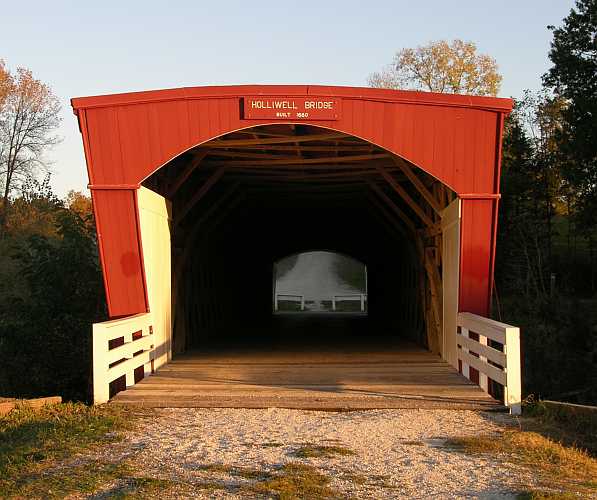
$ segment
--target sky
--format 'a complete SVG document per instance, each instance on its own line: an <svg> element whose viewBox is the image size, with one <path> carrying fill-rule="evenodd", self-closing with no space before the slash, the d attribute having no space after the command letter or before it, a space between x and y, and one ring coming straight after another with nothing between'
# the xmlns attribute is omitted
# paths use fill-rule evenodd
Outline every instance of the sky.
<svg viewBox="0 0 597 500"><path fill-rule="evenodd" d="M222 84L316 84L366 86L368 75L391 62L395 52L401 48L422 45L434 40L458 38L476 43L479 52L495 57L504 79L500 96L517 97L526 89L539 89L542 75L550 65L547 55L551 39L547 25L559 25L573 5L573 0L504 0L500 2L457 0L395 0L261 1L105 0L97 1L33 0L26 2L4 2L0 11L0 56L13 71L18 66L28 67L36 77L49 85L62 102L61 143L46 155L52 166L52 184L58 196L64 196L70 189L85 190L88 183L81 139L70 104L70 97L165 88Z"/></svg>

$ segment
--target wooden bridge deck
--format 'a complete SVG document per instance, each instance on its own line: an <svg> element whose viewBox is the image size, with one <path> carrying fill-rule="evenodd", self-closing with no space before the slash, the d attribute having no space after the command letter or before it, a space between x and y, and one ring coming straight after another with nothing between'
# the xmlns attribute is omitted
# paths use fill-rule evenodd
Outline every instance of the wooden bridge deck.
<svg viewBox="0 0 597 500"><path fill-rule="evenodd" d="M311 350L293 347L278 348L269 350L245 349L216 349L190 352L177 357L157 373L116 396L112 403L152 407L247 408L261 408L276 407L327 410L377 409L388 408L434 408L498 410L501 405L438 357L412 344L403 343L390 349L377 346L366 349L323 349Z"/></svg>

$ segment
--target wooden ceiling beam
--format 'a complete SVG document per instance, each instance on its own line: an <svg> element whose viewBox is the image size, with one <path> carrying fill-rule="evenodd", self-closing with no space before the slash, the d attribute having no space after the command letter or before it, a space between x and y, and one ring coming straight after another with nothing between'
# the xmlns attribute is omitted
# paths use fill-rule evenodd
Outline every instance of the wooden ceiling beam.
<svg viewBox="0 0 597 500"><path fill-rule="evenodd" d="M193 207L199 202L224 174L227 168L223 167L218 169L202 184L200 188L187 202L179 212L175 214L174 223L177 227L180 223Z"/></svg>
<svg viewBox="0 0 597 500"><path fill-rule="evenodd" d="M429 204L436 213L441 216L443 208L432 193L427 188L419 177L415 173L407 162L398 157L394 157L394 161L404 174L411 182L417 190Z"/></svg>
<svg viewBox="0 0 597 500"><path fill-rule="evenodd" d="M304 152L324 152L328 151L335 152L333 151L349 152L360 151L371 152L371 147L366 144L349 145L340 141L338 146L332 145L307 145L301 144L300 149ZM288 146L290 145L254 145L252 146L244 146L242 150L257 150L262 151L266 150L271 151L296 151L296 145Z"/></svg>
<svg viewBox="0 0 597 500"><path fill-rule="evenodd" d="M209 150L204 149L197 152L194 157L174 180L169 188L166 193L166 198L171 199L173 198L182 185L199 165L200 165L204 158L209 154Z"/></svg>
<svg viewBox="0 0 597 500"><path fill-rule="evenodd" d="M382 167L376 167L380 174L387 182L401 197L406 203L418 216L426 226L433 226L434 222L425 212L423 209L395 179L395 178Z"/></svg>
<svg viewBox="0 0 597 500"><path fill-rule="evenodd" d="M383 224L392 234L396 239L402 242L401 238L410 236L407 230L403 225L399 224L385 206L370 192L369 192L366 198L369 203L369 208L372 204L382 216L375 214ZM375 213L374 209L370 207L371 213ZM400 234L400 238L398 237L396 233Z"/></svg>
<svg viewBox="0 0 597 500"><path fill-rule="evenodd" d="M416 228L415 224L411 220L389 197L376 183L368 182L369 187L373 190L396 215L402 220L413 233L416 233Z"/></svg>
<svg viewBox="0 0 597 500"><path fill-rule="evenodd" d="M258 153L247 151L216 150L211 153L211 156L216 157L244 158L257 159L278 159L282 160L287 159L296 159L296 155L289 156L283 155L279 155L268 153ZM296 150L296 146L294 149Z"/></svg>
<svg viewBox="0 0 597 500"><path fill-rule="evenodd" d="M291 159L283 159L254 161L250 160L234 161L227 161L226 165L231 167L238 166L274 166L297 165L309 165L327 163L335 164L342 163L360 162L370 160L374 161L380 159L384 159L390 157L391 155L387 153L382 153L380 154L375 154L355 155L335 157L303 158L294 157Z"/></svg>
<svg viewBox="0 0 597 500"><path fill-rule="evenodd" d="M201 225L214 213L218 210L223 203L229 199L232 194L236 191L240 183L234 183L203 213L201 217L196 220L193 225L186 238L185 237L186 242L183 253L176 265L176 276L181 276L180 272L182 271L190 253L194 250L192 245L190 243L194 239L197 232Z"/></svg>
<svg viewBox="0 0 597 500"><path fill-rule="evenodd" d="M211 148L220 148L241 147L255 145L262 145L279 144L300 142L323 141L327 141L350 137L345 134L339 133L326 133L324 134L316 134L300 136L294 136L251 139L241 139L229 140L215 139L205 144Z"/></svg>
<svg viewBox="0 0 597 500"><path fill-rule="evenodd" d="M266 173L272 170L296 170L300 171L313 170L347 170L357 168L371 168L375 167L375 164L367 162L359 165L347 164L325 164L321 165L317 164L309 164L305 165L295 164L290 165L283 163L269 167L265 165L256 164L255 162L247 162L247 165L236 165L231 162L210 162L206 163L206 167L214 168L219 167L230 167L230 169L242 168L255 169L255 170L259 169ZM389 171L395 171L399 169L393 165L388 166L383 166Z"/></svg>

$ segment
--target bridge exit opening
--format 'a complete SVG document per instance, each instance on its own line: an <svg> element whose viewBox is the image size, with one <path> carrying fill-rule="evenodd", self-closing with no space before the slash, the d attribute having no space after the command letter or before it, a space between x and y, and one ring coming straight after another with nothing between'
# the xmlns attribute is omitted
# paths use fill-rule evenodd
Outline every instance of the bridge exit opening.
<svg viewBox="0 0 597 500"><path fill-rule="evenodd" d="M323 251L308 251L285 257L274 263L273 306L274 312L279 314L290 313L336 313L367 314L367 265L353 258L335 252Z"/></svg>

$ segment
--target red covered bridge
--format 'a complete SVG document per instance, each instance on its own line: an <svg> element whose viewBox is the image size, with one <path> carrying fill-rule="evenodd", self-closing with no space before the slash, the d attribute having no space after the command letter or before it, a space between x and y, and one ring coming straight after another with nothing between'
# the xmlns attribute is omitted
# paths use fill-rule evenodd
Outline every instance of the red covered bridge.
<svg viewBox="0 0 597 500"><path fill-rule="evenodd" d="M434 404L485 406L495 404L487 391L517 411L520 403L520 366L518 329L487 319L492 288L499 195L501 137L504 120L513 103L508 99L345 87L252 85L186 88L78 98L71 100L82 134L95 213L110 321L94 325L94 398L101 403L126 386L116 399L139 404L179 404L217 406L271 404L270 399L285 393L284 406L314 405L314 396L333 392L337 406L395 407L415 399ZM284 256L312 249L326 249L349 255L366 264L368 272L368 314L338 317L276 314L272 305L273 264ZM254 398L266 385L269 390L258 403ZM301 348L286 343L301 340Z"/></svg>

